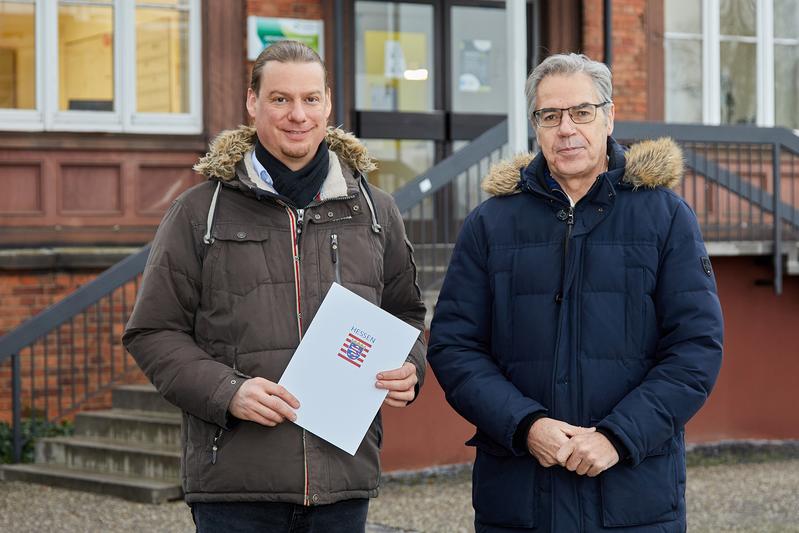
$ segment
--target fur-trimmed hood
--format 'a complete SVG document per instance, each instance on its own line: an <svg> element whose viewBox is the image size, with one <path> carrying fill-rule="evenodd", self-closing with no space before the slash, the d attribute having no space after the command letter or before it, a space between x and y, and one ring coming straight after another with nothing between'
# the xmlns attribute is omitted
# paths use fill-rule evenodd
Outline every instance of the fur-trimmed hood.
<svg viewBox="0 0 799 533"><path fill-rule="evenodd" d="M243 125L234 130L226 130L220 133L212 142L208 153L200 159L193 167L195 171L205 176L218 178L224 181L230 181L236 176L235 167L254 146L256 131L254 127ZM330 149L338 155L339 160L355 171L362 173L367 173L377 168L375 162L370 157L366 148L353 134L338 128L327 128L326 139Z"/></svg>
<svg viewBox="0 0 799 533"><path fill-rule="evenodd" d="M684 169L682 150L671 138L665 137L655 140L647 140L634 144L624 155L626 162L623 181L636 188L640 187L653 188L660 186L668 188L675 188L682 178ZM483 190L494 196L503 196L520 192L518 187L521 177L521 170L530 165L536 154L528 153L519 155L510 160L504 161L492 167L482 184Z"/></svg>

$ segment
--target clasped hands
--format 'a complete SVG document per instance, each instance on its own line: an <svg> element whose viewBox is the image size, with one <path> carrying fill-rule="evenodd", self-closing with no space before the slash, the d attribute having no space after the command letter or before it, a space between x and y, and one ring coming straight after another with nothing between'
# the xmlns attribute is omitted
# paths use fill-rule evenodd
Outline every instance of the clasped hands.
<svg viewBox="0 0 799 533"><path fill-rule="evenodd" d="M594 477L616 464L619 460L618 454L610 441L593 427L589 428L574 426L564 422L550 418L544 417L535 421L528 432L527 441L528 450L539 462L543 467L547 468L555 465L559 465L579 475Z"/></svg>
<svg viewBox="0 0 799 533"><path fill-rule="evenodd" d="M238 419L247 420L266 426L273 427L287 420L296 421L296 410L301 406L296 397L282 386L263 378L255 377L246 380L235 393L230 402L228 409L230 413ZM395 407L404 407L415 398L415 386L418 381L415 364L406 361L401 368L382 372L377 375L376 387L389 391L383 403Z"/></svg>

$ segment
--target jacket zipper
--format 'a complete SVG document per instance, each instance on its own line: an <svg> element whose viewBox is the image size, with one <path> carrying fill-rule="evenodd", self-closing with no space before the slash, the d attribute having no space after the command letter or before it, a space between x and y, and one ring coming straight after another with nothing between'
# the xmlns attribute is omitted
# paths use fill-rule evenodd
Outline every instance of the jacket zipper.
<svg viewBox="0 0 799 533"><path fill-rule="evenodd" d="M298 333L298 339L302 340L302 330L301 296L300 247L300 240L303 229L303 224L305 209L300 209L294 210L287 206L286 210L288 214L290 221L292 245L292 255L295 283L295 299ZM309 489L309 473L307 456L306 435L306 430L302 429L303 460L304 466L304 506L310 506Z"/></svg>
<svg viewBox="0 0 799 533"><path fill-rule="evenodd" d="M563 295L565 283L568 255L569 244L574 224L574 207L570 206L567 212L567 215L565 220L567 225L567 232L564 241L561 280L561 288L556 297L556 303L561 304L563 300Z"/></svg>
<svg viewBox="0 0 799 533"><path fill-rule="evenodd" d="M331 259L334 265L335 274L335 278L336 282L340 285L342 284L341 279L341 272L339 258L339 251L338 238L337 234L333 233L330 240L331 242Z"/></svg>
<svg viewBox="0 0 799 533"><path fill-rule="evenodd" d="M567 227L566 234L564 240L562 265L561 284L560 290L555 297L555 302L560 306L564 298L563 296L565 285L565 280L567 267L569 243L571 238L574 224L574 206L569 205L565 220ZM555 415L555 408L556 388L558 372L558 367L557 363L558 359L557 354L553 366L553 375L551 384L552 412L553 418ZM554 516L555 488L554 481L551 486L553 507L552 510L552 525L554 528L555 520ZM563 308L559 308L559 312L560 318L558 326L558 336L560 339L561 333ZM559 350L559 341L556 350Z"/></svg>

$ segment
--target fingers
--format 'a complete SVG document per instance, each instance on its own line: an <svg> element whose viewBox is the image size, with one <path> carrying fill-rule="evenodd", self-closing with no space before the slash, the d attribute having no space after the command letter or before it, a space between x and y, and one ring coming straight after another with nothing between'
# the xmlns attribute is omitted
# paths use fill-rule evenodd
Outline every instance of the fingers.
<svg viewBox="0 0 799 533"><path fill-rule="evenodd" d="M568 459L571 457L574 450L575 444L574 440L570 440L560 447L555 456L557 463L561 465L566 465Z"/></svg>
<svg viewBox="0 0 799 533"><path fill-rule="evenodd" d="M414 364L406 361L401 368L381 372L376 375L377 379L381 381L405 380L411 376L416 374L416 368Z"/></svg>
<svg viewBox="0 0 799 533"><path fill-rule="evenodd" d="M294 409L299 408L299 401L283 387L263 378L250 378L242 385L231 400L229 411L238 418L255 422L263 425L272 427L287 420L295 421L297 417Z"/></svg>
<svg viewBox="0 0 799 533"><path fill-rule="evenodd" d="M267 380L263 379L264 385L264 389L267 393L278 397L291 407L295 409L299 408L300 404L296 397L295 397L282 386ZM261 377L256 379L262 379Z"/></svg>
<svg viewBox="0 0 799 533"><path fill-rule="evenodd" d="M569 437L573 437L577 435L591 433L597 429L593 427L588 428L579 426L574 426L566 423L562 423L562 429Z"/></svg>
<svg viewBox="0 0 799 533"><path fill-rule="evenodd" d="M415 398L415 386L418 382L415 366L407 361L401 368L388 371L380 372L377 376L378 380L375 385L377 388L387 390L388 394L384 401L387 405L397 407L403 407Z"/></svg>
<svg viewBox="0 0 799 533"><path fill-rule="evenodd" d="M384 398L384 403L389 406L393 407L397 407L401 408L406 406L410 402L403 400L398 400L388 397L387 396L385 400Z"/></svg>

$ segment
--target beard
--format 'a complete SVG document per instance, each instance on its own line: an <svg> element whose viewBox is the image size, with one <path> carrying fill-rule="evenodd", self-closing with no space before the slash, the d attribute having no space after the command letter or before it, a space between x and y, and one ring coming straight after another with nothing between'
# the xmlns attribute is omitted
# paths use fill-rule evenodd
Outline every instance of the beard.
<svg viewBox="0 0 799 533"><path fill-rule="evenodd" d="M310 143L302 145L286 146L281 146L280 149L281 153L286 157L293 159L302 159L309 155L311 151Z"/></svg>

